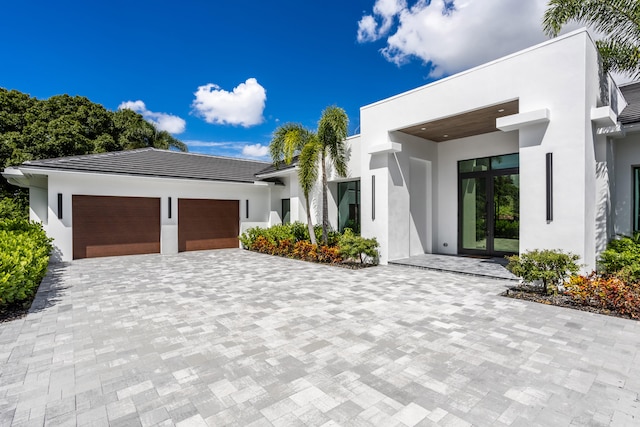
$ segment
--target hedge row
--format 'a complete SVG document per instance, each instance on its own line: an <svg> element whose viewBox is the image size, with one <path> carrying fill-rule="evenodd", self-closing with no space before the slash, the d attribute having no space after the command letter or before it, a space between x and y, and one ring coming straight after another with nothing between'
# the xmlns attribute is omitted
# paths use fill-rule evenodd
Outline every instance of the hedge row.
<svg viewBox="0 0 640 427"><path fill-rule="evenodd" d="M46 273L50 254L52 248L51 241L46 235L40 224L34 223L21 219L2 219L0 223L0 305L6 305L25 300L33 296Z"/></svg>

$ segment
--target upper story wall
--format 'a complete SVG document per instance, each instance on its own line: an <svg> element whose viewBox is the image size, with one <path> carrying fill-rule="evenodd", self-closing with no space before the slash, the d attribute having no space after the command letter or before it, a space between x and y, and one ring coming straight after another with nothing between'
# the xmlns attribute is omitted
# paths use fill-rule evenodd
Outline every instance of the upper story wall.
<svg viewBox="0 0 640 427"><path fill-rule="evenodd" d="M596 52L595 47L586 31L577 31L566 36L552 40L489 63L361 108L362 145L368 147L388 142L388 132L425 122L447 117L512 100L518 99L520 112L549 108L553 117L549 127L550 137L556 132L561 136L567 136L566 144L583 142L578 136L572 135L565 125L555 129L554 123L567 123L567 119L584 123L583 108L576 108L576 103L583 105L587 84L599 87L598 81L586 83L587 51Z"/></svg>

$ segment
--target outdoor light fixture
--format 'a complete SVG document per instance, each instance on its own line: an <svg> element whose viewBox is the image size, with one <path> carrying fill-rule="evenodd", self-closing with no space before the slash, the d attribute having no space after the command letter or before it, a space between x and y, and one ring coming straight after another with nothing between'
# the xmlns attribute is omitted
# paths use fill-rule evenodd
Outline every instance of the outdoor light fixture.
<svg viewBox="0 0 640 427"><path fill-rule="evenodd" d="M375 175L372 175L372 211L371 209L372 215L372 220L375 220Z"/></svg>
<svg viewBox="0 0 640 427"><path fill-rule="evenodd" d="M498 112L500 113L506 111L503 109L499 109Z"/></svg>
<svg viewBox="0 0 640 427"><path fill-rule="evenodd" d="M553 168L552 153L546 153L546 218L547 222L551 222L553 219Z"/></svg>
<svg viewBox="0 0 640 427"><path fill-rule="evenodd" d="M60 219L64 218L63 217L63 200L62 193L58 193L57 196L57 217Z"/></svg>

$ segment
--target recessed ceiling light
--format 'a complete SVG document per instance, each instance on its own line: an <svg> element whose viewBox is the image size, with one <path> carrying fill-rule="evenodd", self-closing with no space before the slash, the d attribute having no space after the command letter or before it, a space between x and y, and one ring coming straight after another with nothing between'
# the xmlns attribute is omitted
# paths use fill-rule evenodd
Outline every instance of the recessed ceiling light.
<svg viewBox="0 0 640 427"><path fill-rule="evenodd" d="M500 113L506 111L503 109L499 109L498 112Z"/></svg>
<svg viewBox="0 0 640 427"><path fill-rule="evenodd" d="M427 129L424 127L421 128L422 132L423 131Z"/></svg>
<svg viewBox="0 0 640 427"><path fill-rule="evenodd" d="M445 137L445 138L449 136L450 135L446 134L442 136Z"/></svg>

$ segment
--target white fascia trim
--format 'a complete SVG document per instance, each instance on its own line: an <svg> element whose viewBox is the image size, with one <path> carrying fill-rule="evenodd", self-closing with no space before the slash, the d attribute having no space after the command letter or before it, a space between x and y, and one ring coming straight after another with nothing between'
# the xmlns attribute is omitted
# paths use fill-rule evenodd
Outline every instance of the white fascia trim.
<svg viewBox="0 0 640 427"><path fill-rule="evenodd" d="M383 154L398 153L402 151L402 145L399 143L389 141L388 143L373 146L368 149L368 154Z"/></svg>
<svg viewBox="0 0 640 427"><path fill-rule="evenodd" d="M164 177L144 175L126 174L106 173L77 171L54 169L19 167L21 171L26 174L36 174L48 176L53 175L67 174L74 175L80 175L84 176L89 175L101 177L107 179L114 177L134 178L139 179L164 180L186 181L199 182L206 182L216 184L223 184L243 186L254 186L255 181L249 182L241 182L217 180L198 179L192 178L170 177Z"/></svg>
<svg viewBox="0 0 640 427"><path fill-rule="evenodd" d="M256 177L261 179L266 178L279 177L283 176L287 176L293 173L298 171L298 166L295 166L295 167L282 170L278 170L276 171L263 174L257 174Z"/></svg>
<svg viewBox="0 0 640 427"><path fill-rule="evenodd" d="M591 121L596 124L598 128L607 127L615 126L617 122L617 116L613 110L609 106L597 107L599 108L593 107L591 110Z"/></svg>
<svg viewBox="0 0 640 427"><path fill-rule="evenodd" d="M496 125L497 129L507 132L519 129L523 127L541 123L545 123L550 121L550 111L546 108L497 118Z"/></svg>
<svg viewBox="0 0 640 427"><path fill-rule="evenodd" d="M2 175L10 184L21 187L25 188L29 188L30 179L17 167L7 167L2 171Z"/></svg>

